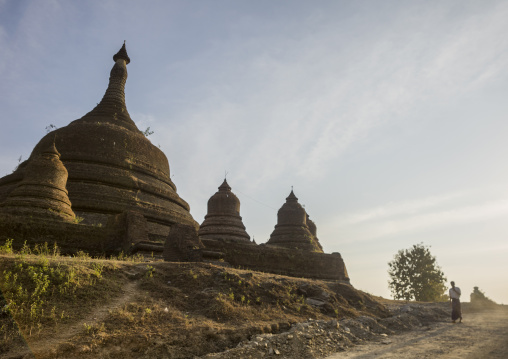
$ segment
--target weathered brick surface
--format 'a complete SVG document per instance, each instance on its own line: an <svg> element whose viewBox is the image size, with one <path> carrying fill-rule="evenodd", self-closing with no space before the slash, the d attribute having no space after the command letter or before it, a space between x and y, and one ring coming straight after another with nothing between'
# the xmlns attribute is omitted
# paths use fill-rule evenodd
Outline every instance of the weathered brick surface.
<svg viewBox="0 0 508 359"><path fill-rule="evenodd" d="M24 171L23 179L10 191L5 200L0 203L0 212L22 215L27 217L34 216L38 217L58 220L73 221L75 217L74 211L73 213L66 189L67 175L67 171L60 160L60 155L52 142L48 147L29 160Z"/></svg>
<svg viewBox="0 0 508 359"><path fill-rule="evenodd" d="M214 240L202 240L206 249L223 253L223 260L233 266L259 271L290 276L320 279L345 281L349 282L348 274L343 259L339 253L326 254L301 250L277 247L266 245L253 245Z"/></svg>
<svg viewBox="0 0 508 359"><path fill-rule="evenodd" d="M125 211L125 212L110 218L107 224L107 228L111 230L111 237L110 241L117 241L114 245L117 249L117 251L122 251L125 253L129 253L138 243L145 242L149 242L148 233L148 223L141 213L134 211Z"/></svg>
<svg viewBox="0 0 508 359"><path fill-rule="evenodd" d="M207 239L223 238L235 242L241 242L250 243L250 237L247 233L240 214L240 202L225 179L218 191L208 200L208 210L204 220L199 229L199 237Z"/></svg>
<svg viewBox="0 0 508 359"><path fill-rule="evenodd" d="M299 249L316 252L323 252L322 248L317 239L316 234L316 225L311 221L311 227L315 234L312 233L307 223L308 216L304 208L298 203L298 199L294 194L292 190L290 194L286 199L286 203L279 209L277 216L277 223L273 231L267 244L293 249Z"/></svg>
<svg viewBox="0 0 508 359"><path fill-rule="evenodd" d="M51 247L55 242L64 254L74 254L81 250L95 256L110 255L118 255L121 251L127 254L139 243L148 242L147 237L146 221L140 213L130 211L111 217L107 225L95 226L72 223L51 219L36 217L23 216L0 213L0 244L7 239L13 239L15 247L20 248L25 241L30 245L47 243Z"/></svg>
<svg viewBox="0 0 508 359"><path fill-rule="evenodd" d="M201 261L201 256L199 250L203 248L203 245L199 238L195 227L187 225L177 224L173 225L164 245L163 257L165 261Z"/></svg>
<svg viewBox="0 0 508 359"><path fill-rule="evenodd" d="M63 254L72 254L82 250L94 255L113 254L119 249L115 245L116 233L112 228L88 226L65 222L52 220L19 216L13 216L4 214L0 216L0 241L3 242L7 239L13 239L13 247L20 249L25 242L29 245L42 244L46 243L51 247L55 242Z"/></svg>

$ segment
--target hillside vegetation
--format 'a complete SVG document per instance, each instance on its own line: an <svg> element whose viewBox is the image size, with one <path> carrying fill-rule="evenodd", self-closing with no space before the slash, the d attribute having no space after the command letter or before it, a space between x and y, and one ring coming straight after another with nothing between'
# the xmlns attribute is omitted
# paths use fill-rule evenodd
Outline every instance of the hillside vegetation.
<svg viewBox="0 0 508 359"><path fill-rule="evenodd" d="M147 357L191 358L232 348L256 334L286 332L292 324L310 320L330 320L364 316L380 318L389 316L387 309L367 294L356 290L347 284L289 277L225 267L219 264L197 263L173 263L126 257L110 259L94 259L81 252L75 257L60 256L56 247L41 246L31 249L25 246L20 252L14 254L8 242L0 251L0 288L3 294L0 305L1 344L0 355L13 358L33 352L37 358L76 357L93 358L98 356L132 358Z"/></svg>

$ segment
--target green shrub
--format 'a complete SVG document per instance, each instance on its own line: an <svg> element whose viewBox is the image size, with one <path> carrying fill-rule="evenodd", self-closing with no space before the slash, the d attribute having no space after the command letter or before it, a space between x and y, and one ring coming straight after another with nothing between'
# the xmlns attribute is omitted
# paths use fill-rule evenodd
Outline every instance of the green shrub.
<svg viewBox="0 0 508 359"><path fill-rule="evenodd" d="M79 314L73 309L68 309L81 300L80 309L84 309L94 301L101 299L113 294L116 287L114 282L110 281L103 283L106 266L102 261L92 259L89 255L83 252L77 254L77 258L71 259L59 256L59 250L56 244L51 249L47 243L36 245L31 249L26 243L15 258L0 262L0 289L7 303L1 310L9 313L18 324L21 331L26 335L32 335L41 331L44 325L54 325L70 316L65 313L70 313L74 316ZM3 253L12 253L12 241L7 241L5 245L0 247ZM106 268L116 268L110 265Z"/></svg>
<svg viewBox="0 0 508 359"><path fill-rule="evenodd" d="M13 240L11 239L7 239L4 245L0 246L0 253L3 254L11 254L13 253L13 249L12 244Z"/></svg>

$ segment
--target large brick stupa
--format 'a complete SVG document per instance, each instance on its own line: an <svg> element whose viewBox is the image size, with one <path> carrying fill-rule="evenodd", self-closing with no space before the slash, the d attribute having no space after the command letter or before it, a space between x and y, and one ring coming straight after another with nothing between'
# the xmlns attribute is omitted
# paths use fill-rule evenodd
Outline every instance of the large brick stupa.
<svg viewBox="0 0 508 359"><path fill-rule="evenodd" d="M113 56L114 64L110 74L109 85L100 103L91 111L81 118L46 135L34 148L29 159L19 166L15 172L0 179L0 203L6 200L11 192L23 181L27 164L42 153L54 143L61 155L60 159L68 172L67 189L73 212L84 219L84 223L93 224L105 224L111 216L127 211L137 211L145 217L148 223L148 234L151 240L162 241L168 234L171 226L176 223L197 226L189 211L189 205L177 194L176 187L170 178L170 170L167 157L160 149L153 145L137 127L127 111L124 88L127 78L127 65L130 61L124 44L118 53Z"/></svg>

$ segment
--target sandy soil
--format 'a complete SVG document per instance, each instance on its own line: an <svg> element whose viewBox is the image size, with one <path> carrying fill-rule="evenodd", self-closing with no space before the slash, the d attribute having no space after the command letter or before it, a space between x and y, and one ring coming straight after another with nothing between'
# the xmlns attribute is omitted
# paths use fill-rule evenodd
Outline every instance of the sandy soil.
<svg viewBox="0 0 508 359"><path fill-rule="evenodd" d="M465 313L463 323L459 324L454 324L450 322L437 322L425 327L398 335L389 336L379 341L366 343L349 349L345 352L337 353L325 358L328 359L351 358L388 358L392 359L407 358L458 358L463 359L508 358L508 308L504 307L503 309L472 313Z"/></svg>

